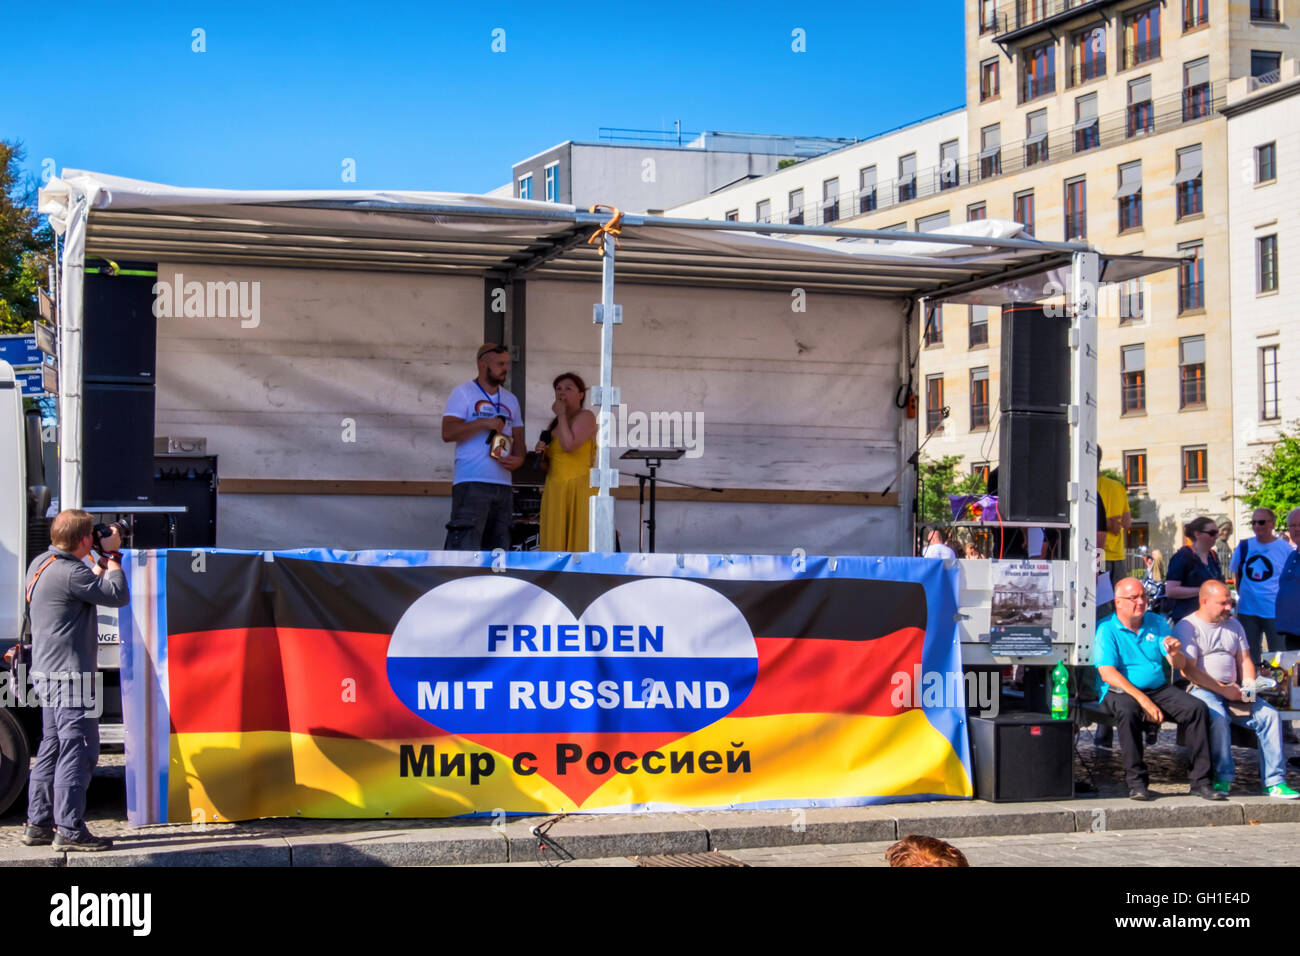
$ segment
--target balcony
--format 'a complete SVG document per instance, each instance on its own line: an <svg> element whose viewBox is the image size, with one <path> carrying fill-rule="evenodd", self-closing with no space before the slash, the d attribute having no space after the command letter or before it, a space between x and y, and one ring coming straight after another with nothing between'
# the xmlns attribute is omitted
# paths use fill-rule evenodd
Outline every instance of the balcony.
<svg viewBox="0 0 1300 956"><path fill-rule="evenodd" d="M1034 163L1045 166L1068 159L1085 150L1118 146L1138 132L1158 134L1212 118L1226 104L1227 81L1213 81L1206 96L1206 115L1185 114L1183 92L1141 103L1131 133L1129 109L1080 120L1077 124L1049 130L1045 141L1030 150L1028 139L988 147L981 152L922 169L904 179L881 180L864 189L844 190L834 199L839 216L863 215L939 194L943 190L969 186L1006 175L1015 175ZM828 201L818 200L773 216L773 221L794 224L819 221ZM1184 183L1178 195L1183 216L1201 211L1199 180L1194 187ZM1245 83L1245 76L1234 82ZM1285 70L1292 70L1289 60Z"/></svg>
<svg viewBox="0 0 1300 956"><path fill-rule="evenodd" d="M1153 133L1155 128L1153 103L1149 99L1138 103L1130 104L1127 109L1126 138Z"/></svg>
<svg viewBox="0 0 1300 956"><path fill-rule="evenodd" d="M1183 90L1183 118L1185 122L1204 117L1209 116L1209 83L1201 83Z"/></svg>
<svg viewBox="0 0 1300 956"><path fill-rule="evenodd" d="M1023 36L1048 29L1055 25L1115 4L1118 0L1013 0L998 7L994 14L993 31L995 41L999 43L1011 42Z"/></svg>
<svg viewBox="0 0 1300 956"><path fill-rule="evenodd" d="M1126 45L1124 49L1123 68L1131 68L1145 62L1158 58L1161 52L1160 39L1158 37L1135 44Z"/></svg>
<svg viewBox="0 0 1300 956"><path fill-rule="evenodd" d="M1076 87L1093 79L1104 77L1106 73L1106 59L1103 52L1090 61L1078 62L1072 64L1069 76L1069 87Z"/></svg>
<svg viewBox="0 0 1300 956"><path fill-rule="evenodd" d="M833 223L839 219L839 205L838 200L832 200L824 203L822 209L822 220L823 224Z"/></svg>
<svg viewBox="0 0 1300 956"><path fill-rule="evenodd" d="M1047 161L1049 157L1047 135L1044 133L1026 142L1025 151L1025 166L1030 167Z"/></svg>
<svg viewBox="0 0 1300 956"><path fill-rule="evenodd" d="M1178 311L1180 314L1190 311L1204 309L1204 281L1179 283L1178 292Z"/></svg>
<svg viewBox="0 0 1300 956"><path fill-rule="evenodd" d="M1019 102L1022 104L1029 101L1055 92L1055 72L1047 72L1044 76L1038 77L1028 74L1024 75L1021 80L1019 92Z"/></svg>

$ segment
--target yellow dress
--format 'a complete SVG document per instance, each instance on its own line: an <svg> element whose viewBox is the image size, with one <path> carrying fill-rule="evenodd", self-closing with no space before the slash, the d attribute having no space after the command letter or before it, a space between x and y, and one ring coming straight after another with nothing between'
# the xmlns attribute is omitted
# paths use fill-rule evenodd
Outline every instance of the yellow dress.
<svg viewBox="0 0 1300 956"><path fill-rule="evenodd" d="M547 448L549 465L541 503L539 539L539 548L543 551L586 552L589 545L589 499L597 490L590 487L590 470L594 463L596 450L594 438L588 440L572 452L565 452L557 434Z"/></svg>

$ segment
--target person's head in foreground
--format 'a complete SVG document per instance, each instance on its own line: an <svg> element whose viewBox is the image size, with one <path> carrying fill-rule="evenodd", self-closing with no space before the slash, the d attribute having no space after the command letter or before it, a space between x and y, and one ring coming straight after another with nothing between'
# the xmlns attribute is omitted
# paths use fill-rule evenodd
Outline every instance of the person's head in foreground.
<svg viewBox="0 0 1300 956"><path fill-rule="evenodd" d="M947 842L933 837L917 835L908 835L891 846L886 850L885 857L891 867L969 867L969 862L962 852Z"/></svg>

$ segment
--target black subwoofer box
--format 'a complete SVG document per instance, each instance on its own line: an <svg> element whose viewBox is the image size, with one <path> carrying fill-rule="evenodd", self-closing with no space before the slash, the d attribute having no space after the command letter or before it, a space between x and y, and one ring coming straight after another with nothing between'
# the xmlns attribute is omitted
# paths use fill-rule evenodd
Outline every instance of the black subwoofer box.
<svg viewBox="0 0 1300 956"><path fill-rule="evenodd" d="M1053 720L1047 714L1013 713L991 718L971 718L969 724L977 798L997 802L1011 802L1068 799L1073 798L1072 738L1073 724L1072 720Z"/></svg>

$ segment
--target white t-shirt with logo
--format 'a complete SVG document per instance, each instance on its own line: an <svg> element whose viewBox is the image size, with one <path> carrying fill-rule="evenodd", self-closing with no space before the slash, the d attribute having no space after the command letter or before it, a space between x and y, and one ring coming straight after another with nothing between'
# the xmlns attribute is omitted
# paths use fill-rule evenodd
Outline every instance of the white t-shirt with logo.
<svg viewBox="0 0 1300 956"><path fill-rule="evenodd" d="M482 389L476 379L453 389L444 411L444 417L454 417L467 422L500 416L506 423L505 434L510 435L515 427L522 428L523 420L517 398L504 388L499 388L494 395ZM511 472L490 455L488 441L491 433L484 431L456 444L455 466L453 483L478 482L510 485L512 480Z"/></svg>
<svg viewBox="0 0 1300 956"><path fill-rule="evenodd" d="M1273 619L1281 571L1293 550L1290 544L1279 538L1263 546L1254 537L1247 539L1245 556L1238 568L1240 544L1233 552L1232 569L1236 576L1239 600L1238 613Z"/></svg>

